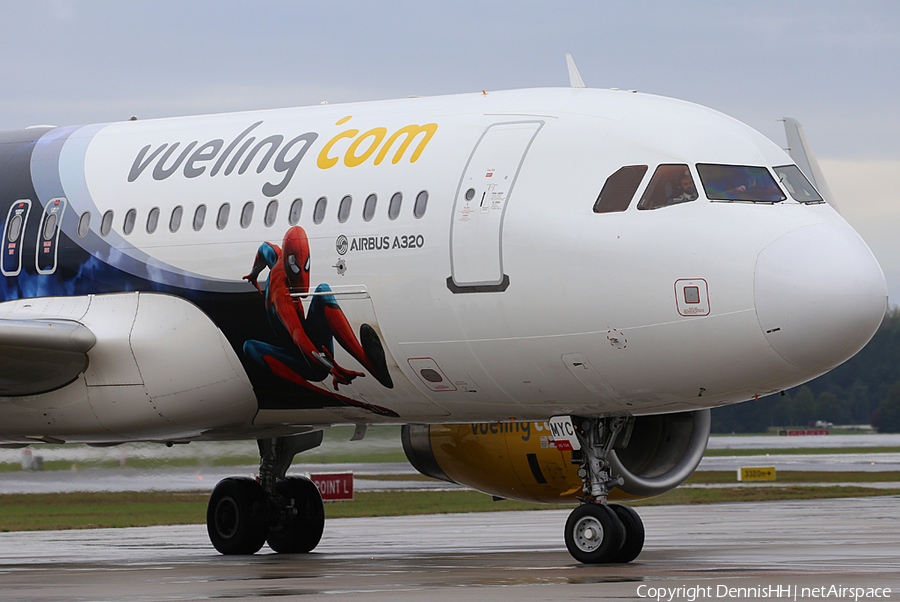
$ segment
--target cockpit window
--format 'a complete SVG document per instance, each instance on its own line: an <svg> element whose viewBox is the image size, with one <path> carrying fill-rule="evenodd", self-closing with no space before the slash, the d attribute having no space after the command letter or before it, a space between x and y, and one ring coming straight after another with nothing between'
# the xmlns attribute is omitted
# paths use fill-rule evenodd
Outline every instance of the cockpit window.
<svg viewBox="0 0 900 602"><path fill-rule="evenodd" d="M655 172L637 207L640 210L655 209L672 205L693 201L699 197L688 166L683 164L668 164L659 166Z"/></svg>
<svg viewBox="0 0 900 602"><path fill-rule="evenodd" d="M607 179L593 207L593 212L598 213L621 212L627 209L648 168L646 165L622 167Z"/></svg>
<svg viewBox="0 0 900 602"><path fill-rule="evenodd" d="M823 199L802 172L797 165L776 166L774 169L779 179L794 200L803 203L824 203Z"/></svg>
<svg viewBox="0 0 900 602"><path fill-rule="evenodd" d="M728 165L697 164L697 169L707 197L711 200L718 201L740 201L774 203L784 201L786 198L769 171L764 167Z"/></svg>

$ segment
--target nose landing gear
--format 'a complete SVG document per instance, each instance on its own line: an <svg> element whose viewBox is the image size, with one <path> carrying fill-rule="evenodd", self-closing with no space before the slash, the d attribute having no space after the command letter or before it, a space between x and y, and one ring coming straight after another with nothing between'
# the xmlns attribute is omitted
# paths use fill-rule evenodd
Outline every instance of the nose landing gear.
<svg viewBox="0 0 900 602"><path fill-rule="evenodd" d="M565 539L568 550L576 560L586 564L590 564L610 562L613 555L617 553L624 542L625 532L622 523L608 506L595 503L585 503L574 510L570 515L566 523L565 532Z"/></svg>
<svg viewBox="0 0 900 602"><path fill-rule="evenodd" d="M581 464L578 473L584 482L582 504L571 513L566 523L564 534L567 548L572 556L580 562L588 564L607 563L626 563L635 559L641 551L644 543L644 527L638 514L628 506L606 503L609 492L613 487L624 484L623 479L614 475L607 459L618 436L629 428L628 419L621 417L595 418L573 418L572 420L581 450Z"/></svg>

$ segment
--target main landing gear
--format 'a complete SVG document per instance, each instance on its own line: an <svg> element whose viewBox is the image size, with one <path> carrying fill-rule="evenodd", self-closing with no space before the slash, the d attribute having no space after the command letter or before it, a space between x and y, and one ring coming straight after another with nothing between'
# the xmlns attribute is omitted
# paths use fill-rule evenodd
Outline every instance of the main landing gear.
<svg viewBox="0 0 900 602"><path fill-rule="evenodd" d="M607 495L612 488L623 483L622 479L613 475L607 457L621 432L626 428L627 419L623 417L597 418L572 418L576 433L581 447L581 459L578 473L584 482L583 491L585 496L580 498L583 503L570 514L565 527L565 541L570 554L577 560L586 564L609 563L626 563L635 559L641 551L644 543L644 526L638 514L630 507L618 504L607 504Z"/></svg>
<svg viewBox="0 0 900 602"><path fill-rule="evenodd" d="M322 431L258 441L261 459L258 480L237 477L227 478L217 484L210 498L207 511L207 528L211 543L220 553L228 555L253 555L267 542L272 550L279 553L303 553L311 551L319 542L324 529L324 506L317 487L306 477L287 477L286 472L296 454L318 446L322 440Z"/></svg>

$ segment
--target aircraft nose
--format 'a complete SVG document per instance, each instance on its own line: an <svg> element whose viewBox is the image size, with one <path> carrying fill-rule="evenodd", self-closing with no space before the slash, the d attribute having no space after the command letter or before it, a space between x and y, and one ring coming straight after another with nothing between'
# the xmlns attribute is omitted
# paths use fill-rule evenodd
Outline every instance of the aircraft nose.
<svg viewBox="0 0 900 602"><path fill-rule="evenodd" d="M817 224L791 231L770 244L758 256L754 281L754 295L759 323L771 346L787 361L805 370L827 370L850 358L867 343L880 325L887 307L887 289L885 279L880 267L867 246L854 230L843 224Z"/></svg>

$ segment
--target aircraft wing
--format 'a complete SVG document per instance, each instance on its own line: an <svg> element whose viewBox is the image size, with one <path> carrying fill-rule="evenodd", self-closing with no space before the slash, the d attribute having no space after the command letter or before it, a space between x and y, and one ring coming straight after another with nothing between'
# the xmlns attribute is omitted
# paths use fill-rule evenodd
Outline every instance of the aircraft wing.
<svg viewBox="0 0 900 602"><path fill-rule="evenodd" d="M60 319L0 319L0 396L17 396L37 394L55 389L72 381L86 368L88 360L87 353L96 343L96 337L89 329L75 321Z"/></svg>

